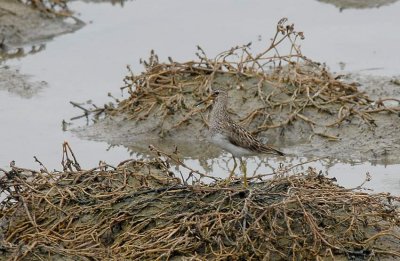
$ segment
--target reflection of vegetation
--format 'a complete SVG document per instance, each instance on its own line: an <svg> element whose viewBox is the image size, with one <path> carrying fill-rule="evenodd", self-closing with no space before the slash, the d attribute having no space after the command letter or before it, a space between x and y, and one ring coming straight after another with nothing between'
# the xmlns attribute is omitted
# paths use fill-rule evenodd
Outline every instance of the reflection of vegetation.
<svg viewBox="0 0 400 261"><path fill-rule="evenodd" d="M0 43L0 61L3 60L11 59L16 58L20 58L28 55L37 53L44 50L46 46L45 44L35 45L30 47L24 48L22 47L10 50L3 42L1 45Z"/></svg>
<svg viewBox="0 0 400 261"><path fill-rule="evenodd" d="M37 9L43 12L48 13L64 16L70 16L71 14L70 10L68 9L67 2L70 0L18 0L21 2L29 5L36 9Z"/></svg>
<svg viewBox="0 0 400 261"><path fill-rule="evenodd" d="M118 4L120 4L122 7L123 5L127 0L111 0L111 2L113 5Z"/></svg>
<svg viewBox="0 0 400 261"><path fill-rule="evenodd" d="M236 182L229 184L218 180L208 185L204 184L202 174L193 169L190 174L192 183L175 175L170 169L170 162L181 162L177 157L152 148L158 156L151 160L126 160L115 167L101 161L98 167L83 170L66 142L63 148L62 171L50 171L35 157L41 169L37 171L18 167L11 161L9 172L0 168L0 193L4 198L0 205L2 240L2 257L9 259L43 260L47 259L92 260L316 260L357 259L364 260L400 257L400 213L399 208L400 198L385 194L369 194L341 187L312 168L288 176L286 168L280 168L277 176L251 183L249 191Z"/></svg>
<svg viewBox="0 0 400 261"><path fill-rule="evenodd" d="M69 16L71 15L71 11L69 10L68 5L67 5L70 0L18 0L24 4L28 4L34 8L46 13L50 13L63 16ZM91 2L109 2L113 5L119 5L123 6L123 4L128 0L84 0L82 1Z"/></svg>
<svg viewBox="0 0 400 261"><path fill-rule="evenodd" d="M128 1L129 0L84 0L82 1L89 2L109 2L113 5L117 5L124 6L124 3Z"/></svg>
<svg viewBox="0 0 400 261"><path fill-rule="evenodd" d="M248 175L251 179L255 179L267 177L272 177L280 171L287 174L301 172L306 170L310 166L317 163L323 167L324 174L329 175L329 170L337 164L347 164L352 166L360 164L363 164L363 162L350 159L346 160L341 160L329 157L295 157L291 156L285 157L280 157L280 159L285 158L278 164L274 157L255 157L257 156L247 158L247 163L252 162L252 167L248 169ZM193 158L181 153L180 147L170 145L168 149L164 146L161 147L157 146L158 155L166 156L168 158L180 157L185 165L194 166L193 161L198 161L199 166L205 170L205 173L214 173L215 176L219 169L222 169L224 173L230 173L233 163L233 159L229 156L225 157L218 154L209 154L208 152L201 155L198 155ZM180 167L180 161L170 161L175 166L179 166L176 170L180 172L180 175L187 177L191 170ZM135 155L137 157L149 158L149 154L140 154L131 149L131 155ZM174 148L175 152L167 152L173 148ZM239 171L238 175L242 175Z"/></svg>

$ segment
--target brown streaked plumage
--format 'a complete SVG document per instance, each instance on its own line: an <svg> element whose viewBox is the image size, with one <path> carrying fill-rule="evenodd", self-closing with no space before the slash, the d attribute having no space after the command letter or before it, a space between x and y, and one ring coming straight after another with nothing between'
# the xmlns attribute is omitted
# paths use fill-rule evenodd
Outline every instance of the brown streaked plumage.
<svg viewBox="0 0 400 261"><path fill-rule="evenodd" d="M231 173L230 178L231 178L237 165L235 158L237 156L240 160L242 169L244 176L244 184L247 188L246 169L242 161L241 157L257 154L266 154L283 156L284 153L261 142L244 128L233 121L227 111L227 105L228 99L227 92L222 90L214 90L211 97L215 99L211 113L209 122L210 128L210 134L209 139L212 143L229 152L233 155L234 163L234 167Z"/></svg>

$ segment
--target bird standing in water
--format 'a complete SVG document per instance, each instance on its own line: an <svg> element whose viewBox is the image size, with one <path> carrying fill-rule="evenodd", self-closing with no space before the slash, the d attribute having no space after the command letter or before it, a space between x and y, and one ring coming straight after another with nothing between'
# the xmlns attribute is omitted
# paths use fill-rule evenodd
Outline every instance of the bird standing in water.
<svg viewBox="0 0 400 261"><path fill-rule="evenodd" d="M244 176L244 186L248 187L247 178L247 171L246 166L243 162L242 157L258 154L266 154L284 156L285 154L280 151L262 143L260 141L244 128L232 120L227 111L228 96L226 91L220 90L214 90L209 98L215 100L211 111L209 123L210 128L209 141L226 151L230 152L233 156L234 166L230 173L229 180L231 179L237 166L236 158L239 158L240 162L240 167Z"/></svg>

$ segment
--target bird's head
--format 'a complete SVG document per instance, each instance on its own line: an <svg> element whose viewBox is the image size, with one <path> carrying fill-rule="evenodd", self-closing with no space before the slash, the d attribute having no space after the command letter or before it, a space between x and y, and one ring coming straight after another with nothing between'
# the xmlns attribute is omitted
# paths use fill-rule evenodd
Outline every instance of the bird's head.
<svg viewBox="0 0 400 261"><path fill-rule="evenodd" d="M216 90L213 90L209 96L205 99L197 104L195 105L199 105L210 100L216 101L214 100L216 100L220 97L225 96L227 96L227 92L223 90L219 89L214 89Z"/></svg>
<svg viewBox="0 0 400 261"><path fill-rule="evenodd" d="M214 90L213 90L211 94L211 97L215 99L216 98L221 95L222 97L222 95L226 95L226 91L218 89Z"/></svg>

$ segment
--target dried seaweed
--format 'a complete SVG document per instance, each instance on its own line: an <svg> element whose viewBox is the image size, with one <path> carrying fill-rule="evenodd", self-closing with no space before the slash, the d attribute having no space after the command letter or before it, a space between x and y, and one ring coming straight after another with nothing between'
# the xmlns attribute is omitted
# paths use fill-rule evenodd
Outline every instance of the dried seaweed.
<svg viewBox="0 0 400 261"><path fill-rule="evenodd" d="M83 171L67 143L63 145L63 171L50 171L36 158L41 167L40 171L16 167L13 161L10 171L0 170L5 175L0 179L1 193L7 197L0 203L1 259L26 260L60 259L75 260L190 260L319 260L341 256L349 258L370 259L385 257L400 257L400 223L399 198L386 193L370 194L353 189L346 189L339 186L310 167L305 171L290 175L281 168L279 175L251 183L249 189L245 189L239 184L232 184L216 181L207 185L201 182L202 177L197 173L191 173L199 178L194 184L185 184L170 171L170 161L179 164L179 160L153 147L152 150L163 157L145 161L133 160L122 162L115 168L101 161L98 167Z"/></svg>

